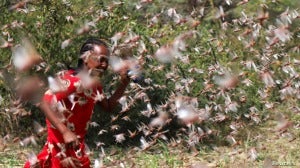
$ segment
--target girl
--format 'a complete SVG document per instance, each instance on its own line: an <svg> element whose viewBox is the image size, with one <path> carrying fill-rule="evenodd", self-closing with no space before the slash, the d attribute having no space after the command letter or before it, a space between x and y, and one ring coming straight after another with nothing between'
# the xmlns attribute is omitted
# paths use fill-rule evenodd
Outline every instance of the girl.
<svg viewBox="0 0 300 168"><path fill-rule="evenodd" d="M65 71L59 72L56 78L61 85L59 91L55 90L48 90L44 95L43 100L40 105L41 110L43 111L46 117L47 132L48 134L47 141L42 150L37 156L37 159L29 160L24 165L25 168L36 167L48 168L75 167L90 168L90 161L85 152L85 145L84 140L94 107L95 103L99 103L102 108L106 111L110 111L117 105L118 101L123 94L130 81L127 75L128 67L123 67L119 72L121 79L120 84L112 96L108 100L103 94L102 87L97 77L98 77L108 68L109 48L103 41L94 38L90 38L81 46L80 55L77 68Z"/></svg>

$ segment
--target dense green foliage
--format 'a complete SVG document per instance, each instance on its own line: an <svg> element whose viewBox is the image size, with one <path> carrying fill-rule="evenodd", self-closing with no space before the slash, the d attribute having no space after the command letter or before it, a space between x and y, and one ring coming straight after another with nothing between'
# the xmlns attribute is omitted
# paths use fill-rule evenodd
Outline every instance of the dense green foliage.
<svg viewBox="0 0 300 168"><path fill-rule="evenodd" d="M119 3L108 1L97 1L69 0L56 1L32 0L20 9L8 10L11 6L17 3L13 1L2 1L0 7L2 16L0 22L2 29L1 40L9 41L14 44L19 44L22 37L28 37L42 57L46 65L50 67L48 71L38 72L33 70L25 73L17 73L12 66L7 66L11 59L11 49L2 47L0 51L1 73L3 77L0 81L1 96L0 131L1 136L11 133L21 136L31 135L31 125L34 120L43 122L44 118L40 111L33 105L29 103L25 103L17 107L12 103L16 98L13 81L8 82L8 78L33 74L37 73L46 77L70 66L76 66L80 46L86 38L92 36L104 39L112 46L112 37L119 32L125 32L124 36L120 41L125 43L126 39L138 34L139 38L133 49L133 56L142 58L144 62L143 67L144 78L153 82L142 84L153 108L158 111L158 107L165 103L170 103L166 111L170 115L172 121L161 129L153 129L151 134L145 135L142 131L138 131L137 136L131 139L127 138L125 143L137 145L136 143L143 135L150 141L156 133L167 131L167 136L186 139L187 144L192 135L188 133L189 129L198 129L197 135L205 132L202 143L207 141L221 144L230 143L227 137L243 138L243 133L239 131L248 126L260 124L262 120L267 120L273 108L267 105L283 104L285 100L290 99L296 103L299 90L282 95L287 84L293 89L298 89L299 78L298 74L299 56L299 18L291 18L292 22L288 24L291 38L270 45L270 41L273 37L272 31L281 26L279 22L285 10L289 16L298 13L293 7L300 5L298 1L289 0L267 1L252 1L243 5L237 5L238 1L233 1L231 6L222 1L205 0L200 2L196 1L157 1L150 3L142 3L138 1L123 1ZM149 118L142 114L148 102L142 99L136 101L127 113L118 114L119 108L111 115L119 117L115 121L111 121L112 117L106 113L97 113L102 110L96 107L93 119L100 126L89 130L88 140L92 146L94 141L103 141L107 144L114 143L113 134L124 133L128 136L128 130L135 131L144 124L149 124L153 118L157 117L158 113L153 113ZM200 123L195 123L188 127L180 122L172 108L174 94L197 98L199 111L209 111L209 118ZM186 62L177 58L173 63L163 64L155 59L155 53L160 47L172 43L176 37L191 31L197 32L186 41L187 49L181 53L188 58ZM238 79L238 84L232 88L223 88L215 82L217 77L227 73L234 74ZM114 73L108 72L103 78L105 92L110 96L117 84ZM169 8L174 8L183 20L175 20L167 14ZM134 97L138 90L136 86L129 88L125 94L129 97ZM258 16L263 11L267 11L270 15L261 25ZM275 83L271 84L261 76L265 73L271 73ZM219 6L223 6L225 13L224 19L216 18L216 13L220 13ZM72 42L63 49L61 45L67 38ZM142 42L146 45L146 53L138 50ZM109 130L107 134L97 136L100 129ZM17 110L9 110L15 108L31 112L31 116ZM237 103L237 110L227 107L231 104ZM82 33L77 32L86 25L86 31ZM121 129L115 130L110 128L117 124ZM122 119L127 114L131 120L127 121ZM153 21L154 16L158 16L158 21ZM247 81L251 81L251 85L246 85ZM198 21L200 25L192 25ZM136 9L138 5L143 7ZM231 101L227 103L229 96Z"/></svg>

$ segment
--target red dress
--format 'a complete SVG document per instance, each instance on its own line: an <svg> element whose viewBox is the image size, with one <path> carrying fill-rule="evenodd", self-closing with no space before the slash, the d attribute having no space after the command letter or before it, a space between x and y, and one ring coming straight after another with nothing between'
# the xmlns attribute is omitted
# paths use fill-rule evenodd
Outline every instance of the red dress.
<svg viewBox="0 0 300 168"><path fill-rule="evenodd" d="M42 150L37 156L37 160L33 159L35 161L27 161L24 166L26 168L30 168L32 165L37 164L44 168L59 168L66 167L63 160L67 158L73 157L79 160L82 165L82 168L90 168L90 161L88 156L85 151L85 147L84 138L87 132L88 127L96 101L95 99L96 95L102 94L102 87L99 85L93 87L89 89L83 89L82 84L82 80L77 76L73 75L75 71L70 70L68 71L63 71L58 74L58 79L63 83L65 87L65 91L53 93L53 92L49 90L45 93L44 97L44 101L49 102L53 110L57 111L62 122L72 131L76 134L79 139L80 143L80 147L76 151L72 148L67 146L64 142L62 135L57 129L53 127L51 123L46 119L47 130L48 134L47 141Z"/></svg>

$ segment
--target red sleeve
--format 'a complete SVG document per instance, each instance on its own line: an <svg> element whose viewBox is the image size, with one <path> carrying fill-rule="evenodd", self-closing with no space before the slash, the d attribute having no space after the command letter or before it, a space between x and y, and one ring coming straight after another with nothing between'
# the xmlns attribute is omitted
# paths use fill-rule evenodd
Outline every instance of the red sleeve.
<svg viewBox="0 0 300 168"><path fill-rule="evenodd" d="M102 95L103 91L102 84L101 86L100 84L97 88L97 89Z"/></svg>
<svg viewBox="0 0 300 168"><path fill-rule="evenodd" d="M43 100L50 103L55 102L57 102L63 99L65 99L71 94L77 92L80 85L80 79L77 77L72 75L72 73L68 71L62 75L58 76L62 84L65 88L65 90L63 91L53 93L51 90L48 90L44 95Z"/></svg>

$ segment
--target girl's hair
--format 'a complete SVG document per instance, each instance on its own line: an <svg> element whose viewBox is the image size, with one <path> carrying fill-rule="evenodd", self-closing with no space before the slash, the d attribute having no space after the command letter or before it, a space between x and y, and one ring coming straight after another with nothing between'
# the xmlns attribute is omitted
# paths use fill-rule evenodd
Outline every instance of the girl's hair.
<svg viewBox="0 0 300 168"><path fill-rule="evenodd" d="M97 38L91 37L92 38L88 38L85 43L81 46L80 52L80 56L86 52L89 51L93 51L95 46L97 45L101 45L105 46L109 51L109 48L107 44L103 41ZM78 69L81 69L84 63L84 60L80 58L79 58L77 66Z"/></svg>

